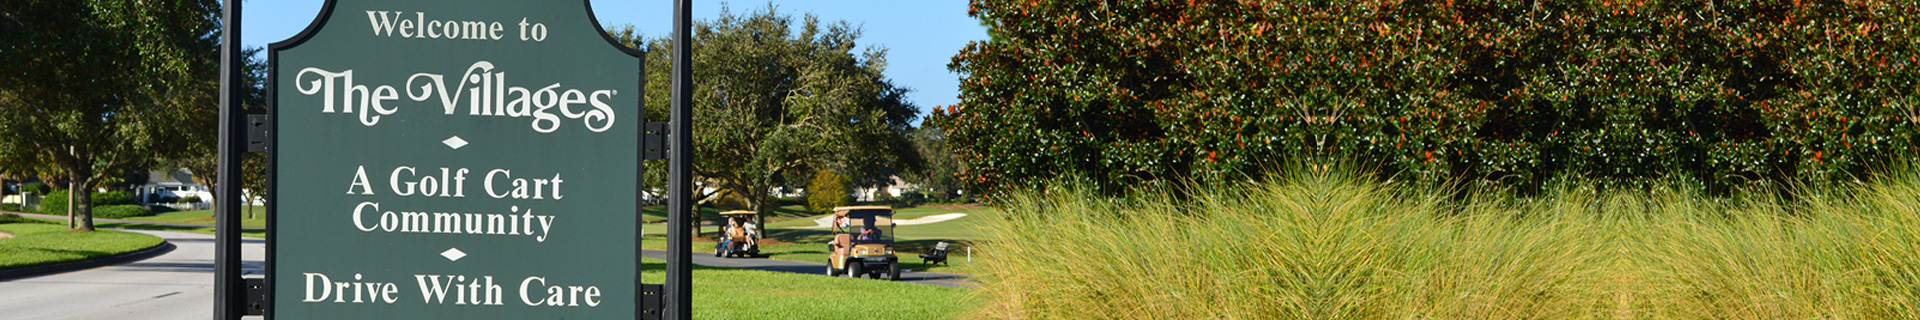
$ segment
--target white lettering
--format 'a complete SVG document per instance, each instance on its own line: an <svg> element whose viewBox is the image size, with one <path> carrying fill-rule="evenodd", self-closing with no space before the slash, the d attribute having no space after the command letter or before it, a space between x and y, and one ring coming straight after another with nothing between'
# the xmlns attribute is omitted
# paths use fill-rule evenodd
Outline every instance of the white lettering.
<svg viewBox="0 0 1920 320"><path fill-rule="evenodd" d="M379 204L375 202L363 202L355 207L352 214L353 222L356 228L364 232L370 232L376 229L375 228L366 226L362 221L363 221L362 215L365 208L370 207L374 210L379 210Z"/></svg>
<svg viewBox="0 0 1920 320"><path fill-rule="evenodd" d="M401 88L405 89L404 97L415 102L425 102L437 98L443 114L454 115L462 102L466 104L469 116L498 116L516 118L532 118L529 127L538 133L552 133L561 129L568 119L576 120L590 132L605 132L611 129L617 118L611 100L619 95L618 90L591 90L565 87L563 83L552 83L536 89L510 84L506 73L489 61L476 61L450 83L446 74L421 72L410 75L399 89L389 85L370 86L356 83L354 70L335 72L313 67L303 68L294 80L297 91L305 95L321 95L321 113L359 113L358 118L364 126L376 126L384 116L398 113L401 108L391 103L402 99ZM399 20L398 24L405 25L409 20ZM380 11L373 11L374 17L379 17Z"/></svg>
<svg viewBox="0 0 1920 320"><path fill-rule="evenodd" d="M415 171L414 167L401 166L393 170L390 176L390 188L396 195L403 196L410 196L414 194L414 191L416 182L407 182L404 188L401 187L400 178L402 171L406 171L410 177Z"/></svg>
<svg viewBox="0 0 1920 320"><path fill-rule="evenodd" d="M354 84L352 70L335 73L311 67L301 69L295 79L297 91L305 95L322 94L322 113L335 113L335 91L342 91L341 99L344 103L339 110L344 113L353 113L355 108L359 108L359 119L364 126L372 126L377 124L382 116L396 113L397 109L385 108L381 101L397 100L397 96L389 86L376 87L370 91L368 87ZM316 74L318 78L310 82L301 81L309 74ZM345 87L345 90L336 90L336 86ZM337 86L335 79L339 79Z"/></svg>
<svg viewBox="0 0 1920 320"><path fill-rule="evenodd" d="M546 278L537 276L530 276L522 281L519 291L522 302L529 306L579 306L582 300L590 307L596 307L600 302L599 298L601 293L597 286L561 285L549 285ZM534 295L530 293L530 289L539 290L536 286L545 287L546 297L538 300Z"/></svg>
<svg viewBox="0 0 1920 320"><path fill-rule="evenodd" d="M519 33L519 39L523 41L527 41L529 37L527 33L527 27L529 24L526 18L523 18L518 24L520 30Z"/></svg>
<svg viewBox="0 0 1920 320"><path fill-rule="evenodd" d="M332 294L332 283L328 277L323 274L315 273L303 273L306 280L306 295L302 302L318 302L323 301ZM320 290L316 298L315 289L316 279L317 277Z"/></svg>
<svg viewBox="0 0 1920 320"><path fill-rule="evenodd" d="M447 291L454 286L454 280L455 276L447 276L448 283L444 285L441 284L441 275L415 275L416 281L420 289L423 299L423 303L444 303ZM460 301L456 298L457 305Z"/></svg>
<svg viewBox="0 0 1920 320"><path fill-rule="evenodd" d="M521 301L529 306L538 306L539 302L532 300L530 295L528 293L527 289L531 287L529 284L535 281L539 281L543 287L545 284L545 278L535 276L526 278L520 285L520 290L519 290Z"/></svg>
<svg viewBox="0 0 1920 320"><path fill-rule="evenodd" d="M362 190L358 195L373 195L367 178L365 172L364 166L358 166L355 176L350 184L347 194L351 195L355 194L354 190L356 186Z"/></svg>
<svg viewBox="0 0 1920 320"><path fill-rule="evenodd" d="M448 234L460 234L490 236L525 236L537 242L543 242L550 237L558 216L533 214L531 208L523 209L514 205L508 213L464 212L382 211L379 202L362 202L354 207L349 216L355 229L365 232Z"/></svg>
<svg viewBox="0 0 1920 320"><path fill-rule="evenodd" d="M388 11L366 11L375 36L390 36L395 27L394 20L402 13L396 12L390 16Z"/></svg>
<svg viewBox="0 0 1920 320"><path fill-rule="evenodd" d="M363 281L363 274L354 274L353 281L332 282L329 276L318 273L303 273L306 285L305 295L302 302L325 302L330 296L335 303L386 303L391 304L398 301L396 294L398 289L395 283Z"/></svg>

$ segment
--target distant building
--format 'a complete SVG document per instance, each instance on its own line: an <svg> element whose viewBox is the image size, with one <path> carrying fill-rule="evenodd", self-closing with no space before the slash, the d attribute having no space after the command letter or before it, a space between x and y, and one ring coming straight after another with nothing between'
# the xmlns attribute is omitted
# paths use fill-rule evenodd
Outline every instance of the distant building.
<svg viewBox="0 0 1920 320"><path fill-rule="evenodd" d="M160 205L182 210L193 210L210 208L213 199L212 194L206 186L193 182L193 173L183 167L170 170L158 170L150 171L148 183L134 188L134 195L136 200L149 205ZM197 200L184 202L180 200Z"/></svg>
<svg viewBox="0 0 1920 320"><path fill-rule="evenodd" d="M855 201L874 201L879 192L885 192L891 197L898 197L908 192L912 192L918 190L919 186L904 181L897 176L889 176L889 185L880 188L860 187L854 188L854 193Z"/></svg>
<svg viewBox="0 0 1920 320"><path fill-rule="evenodd" d="M779 198L794 198L805 197L804 188L791 188L791 189L784 187L773 187L768 190L768 196Z"/></svg>

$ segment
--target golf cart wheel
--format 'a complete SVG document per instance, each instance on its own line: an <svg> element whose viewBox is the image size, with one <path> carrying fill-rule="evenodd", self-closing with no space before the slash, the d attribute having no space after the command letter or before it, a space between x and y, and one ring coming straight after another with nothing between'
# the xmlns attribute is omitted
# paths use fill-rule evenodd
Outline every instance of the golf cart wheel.
<svg viewBox="0 0 1920 320"><path fill-rule="evenodd" d="M830 277L837 276L836 269L834 268L830 265L827 265L826 275Z"/></svg>
<svg viewBox="0 0 1920 320"><path fill-rule="evenodd" d="M847 269L847 276L850 278L858 278L865 275L864 265L860 262L848 261L846 271Z"/></svg>
<svg viewBox="0 0 1920 320"><path fill-rule="evenodd" d="M890 281L899 281L900 277L901 270L897 261L889 262L889 269L886 275L886 279Z"/></svg>
<svg viewBox="0 0 1920 320"><path fill-rule="evenodd" d="M721 247L716 247L714 251L714 256L717 257L722 257L724 253L724 249Z"/></svg>

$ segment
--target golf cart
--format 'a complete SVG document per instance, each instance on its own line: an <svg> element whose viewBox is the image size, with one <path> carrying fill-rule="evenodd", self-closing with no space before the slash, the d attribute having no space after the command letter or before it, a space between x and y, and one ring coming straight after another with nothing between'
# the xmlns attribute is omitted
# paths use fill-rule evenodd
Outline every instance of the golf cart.
<svg viewBox="0 0 1920 320"><path fill-rule="evenodd" d="M834 208L834 221L831 226L835 239L829 243L828 276L844 275L854 278L865 276L876 279L898 280L900 273L899 263L893 249L893 239L894 224L892 220L893 210L885 206L854 206Z"/></svg>
<svg viewBox="0 0 1920 320"><path fill-rule="evenodd" d="M755 237L760 235L758 229L748 233L748 225L757 217L757 213L753 211L736 210L719 213L722 218L721 229L714 251L715 257L749 257L759 255L760 248L756 245L757 241Z"/></svg>

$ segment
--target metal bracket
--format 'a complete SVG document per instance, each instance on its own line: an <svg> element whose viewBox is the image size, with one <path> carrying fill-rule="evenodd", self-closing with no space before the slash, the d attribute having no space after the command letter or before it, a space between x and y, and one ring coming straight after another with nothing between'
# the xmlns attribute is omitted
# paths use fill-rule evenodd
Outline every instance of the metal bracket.
<svg viewBox="0 0 1920 320"><path fill-rule="evenodd" d="M660 284L640 284L640 293L642 301L639 312L641 313L639 318L645 320L655 320L663 318L663 296L664 286Z"/></svg>
<svg viewBox="0 0 1920 320"><path fill-rule="evenodd" d="M269 139L268 120L267 115L259 114L249 114L247 117L247 152L257 153L262 152L267 152Z"/></svg>
<svg viewBox="0 0 1920 320"><path fill-rule="evenodd" d="M663 160L668 158L668 146L667 142L669 127L669 122L646 122L642 129L643 131L640 137L642 141L641 160Z"/></svg>
<svg viewBox="0 0 1920 320"><path fill-rule="evenodd" d="M266 279L262 278L246 278L244 279L246 306L246 310L245 315L264 315L269 303L267 296L269 291L266 286Z"/></svg>

